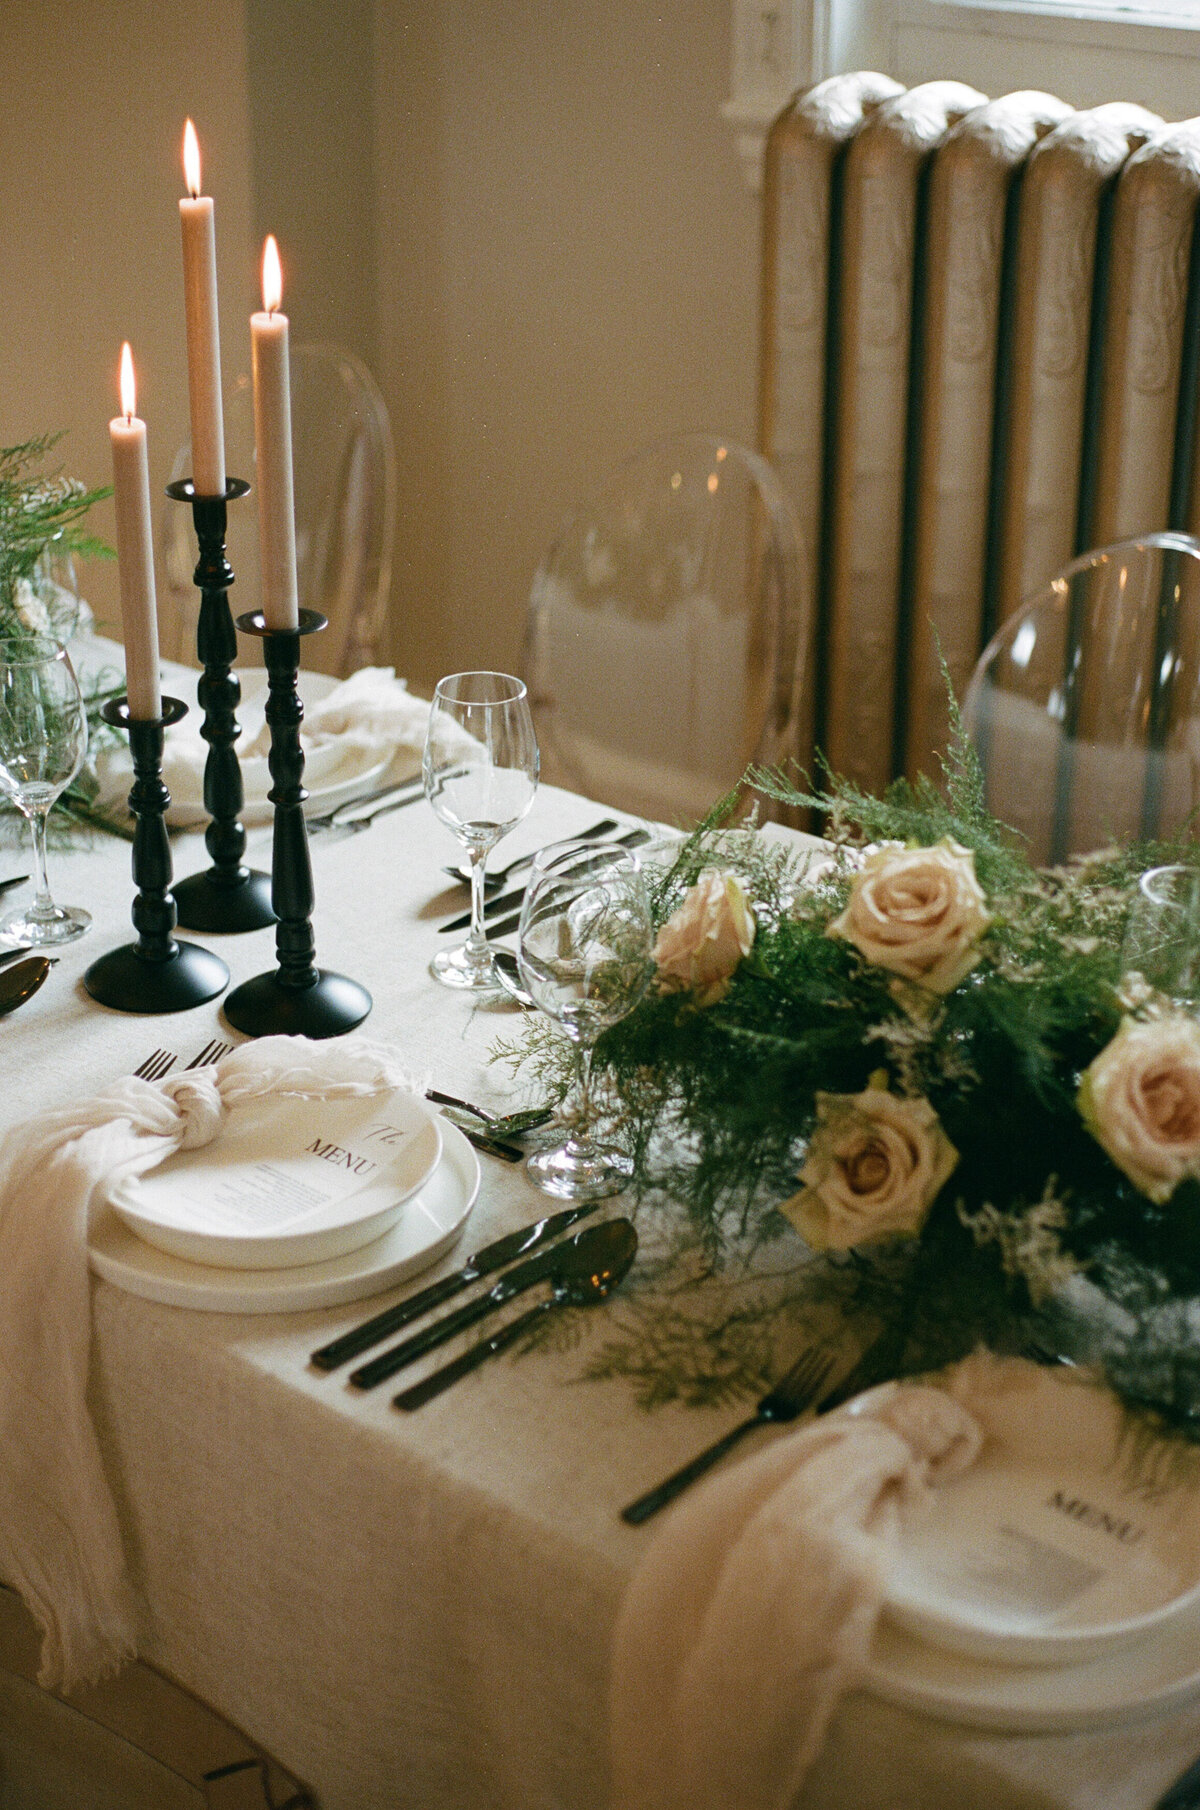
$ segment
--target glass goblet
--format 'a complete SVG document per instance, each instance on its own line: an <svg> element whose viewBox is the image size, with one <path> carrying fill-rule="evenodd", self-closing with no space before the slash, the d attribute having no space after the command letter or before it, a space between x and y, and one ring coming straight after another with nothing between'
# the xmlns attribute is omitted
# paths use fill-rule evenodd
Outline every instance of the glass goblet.
<svg viewBox="0 0 1200 1810"><path fill-rule="evenodd" d="M566 1115L571 1129L564 1143L531 1155L525 1167L532 1182L545 1192L570 1200L602 1199L628 1185L634 1166L629 1154L595 1140L591 1079L592 1048L598 1035L632 1010L647 987L652 970L653 930L648 896L638 856L630 851L571 841L550 845L536 856L526 893L518 936L518 959L522 980L538 1008L557 1021L576 1048L576 1095Z"/></svg>
<svg viewBox="0 0 1200 1810"><path fill-rule="evenodd" d="M7 794L30 825L35 865L35 896L33 902L0 918L0 939L38 947L69 942L83 934L92 921L83 909L56 905L50 893L46 867L46 819L52 804L79 771L87 746L87 722L78 682L65 649L53 641L34 638L0 642L0 790Z"/></svg>
<svg viewBox="0 0 1200 1810"><path fill-rule="evenodd" d="M1143 872L1133 897L1122 950L1122 967L1125 974L1136 973L1157 992L1185 1007L1200 1007L1200 868L1184 865L1167 865Z"/></svg>
<svg viewBox="0 0 1200 1810"><path fill-rule="evenodd" d="M501 989L483 920L485 867L489 852L528 812L536 791L540 759L525 686L517 677L495 672L463 672L440 679L432 703L423 759L424 789L437 817L450 828L465 848L471 872L472 918L467 942L437 956L429 966L435 978L446 986L478 992Z"/></svg>

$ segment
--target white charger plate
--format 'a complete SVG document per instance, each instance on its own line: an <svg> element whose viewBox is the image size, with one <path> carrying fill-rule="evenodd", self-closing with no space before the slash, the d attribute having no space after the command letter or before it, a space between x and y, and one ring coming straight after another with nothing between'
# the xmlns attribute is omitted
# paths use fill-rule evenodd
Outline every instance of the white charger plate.
<svg viewBox="0 0 1200 1810"><path fill-rule="evenodd" d="M387 1094L316 1099L275 1091L231 1107L219 1136L205 1146L179 1151L148 1173L122 1182L110 1195L109 1204L132 1233L171 1257L215 1267L273 1269L330 1261L378 1238L395 1221L404 1202L427 1182L441 1159L443 1122L426 1099L403 1088Z"/></svg>
<svg viewBox="0 0 1200 1810"><path fill-rule="evenodd" d="M1170 1454L1141 1453L1135 1475L1121 1407L1112 1393L1071 1370L1024 1365L980 1399L974 1409L987 1437L973 1466L939 1485L905 1511L900 1550L884 1603L888 1619L924 1641L989 1663L1055 1668L1137 1645L1200 1604L1200 1504L1183 1471L1172 1474ZM892 1383L857 1398L843 1412L864 1416L904 1384ZM1155 1473L1155 1487L1142 1487L1138 1479Z"/></svg>
<svg viewBox="0 0 1200 1810"><path fill-rule="evenodd" d="M868 1665L858 1685L870 1695L943 1721L978 1729L1021 1734L1056 1734L1119 1726L1180 1706L1200 1695L1200 1605L1196 1605L1140 1642L1082 1663L1048 1667L989 1663L931 1645L885 1619L880 1619Z"/></svg>
<svg viewBox="0 0 1200 1810"><path fill-rule="evenodd" d="M478 1195L481 1171L478 1157L462 1132L444 1121L442 1159L425 1185L405 1202L397 1220L381 1237L351 1253L323 1262L269 1270L232 1270L183 1261L156 1249L131 1232L109 1207L100 1209L92 1228L89 1249L91 1267L104 1279L129 1292L155 1302L210 1312L257 1314L291 1312L341 1305L377 1294L433 1265L460 1237Z"/></svg>

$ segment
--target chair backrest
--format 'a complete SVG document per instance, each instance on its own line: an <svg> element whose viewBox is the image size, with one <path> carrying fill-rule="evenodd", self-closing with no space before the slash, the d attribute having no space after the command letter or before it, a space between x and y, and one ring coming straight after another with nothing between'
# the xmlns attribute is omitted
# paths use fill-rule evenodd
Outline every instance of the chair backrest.
<svg viewBox="0 0 1200 1810"><path fill-rule="evenodd" d="M1072 562L1005 624L984 652L964 699L964 721L983 764L989 808L1024 835L1037 862L1055 862L1125 839L1175 835L1200 809L1200 540L1165 532L1099 549Z"/></svg>
<svg viewBox="0 0 1200 1810"><path fill-rule="evenodd" d="M701 816L721 794L735 786L752 757L771 762L797 740L796 653L806 627L799 552L791 511L774 474L763 458L728 440L700 434L669 438L637 453L590 502L564 522L535 576L530 599L523 666L542 752L544 777L613 805L668 821Z"/></svg>
<svg viewBox="0 0 1200 1810"><path fill-rule="evenodd" d="M129 1662L115 1677L75 1692L69 1700L37 1687L36 1678L41 1646L40 1632L14 1590L0 1585L0 1803L25 1810L56 1810L59 1805L87 1805L89 1810L315 1810L315 1799L294 1775L226 1719L156 1669L140 1661Z"/></svg>
<svg viewBox="0 0 1200 1810"><path fill-rule="evenodd" d="M1169 127L1141 108L1117 103L1077 113L1051 95L1023 92L992 101L959 83L933 82L906 90L881 75L840 75L797 97L771 128L765 165L761 441L797 511L815 606L809 660L817 741L837 769L876 789L897 772L931 771L947 726L941 655L957 688L964 686L984 645L1022 601L1083 550L1154 530L1200 528L1195 436L1200 330L1200 244L1193 230L1200 189L1200 119Z"/></svg>
<svg viewBox="0 0 1200 1810"><path fill-rule="evenodd" d="M342 676L378 658L384 637L396 514L396 459L387 408L371 374L355 355L335 345L299 343L291 349L291 396L298 589L301 606L321 611L329 620L329 629L305 646L305 664ZM189 510L177 503L167 504L160 617L164 654L193 661L197 598L191 582L197 553ZM258 607L258 526L253 491L249 499L229 507L229 557L237 578L230 602L236 614ZM225 404L227 470L254 483L253 401L250 377L239 375ZM182 447L172 477L190 474L190 446Z"/></svg>

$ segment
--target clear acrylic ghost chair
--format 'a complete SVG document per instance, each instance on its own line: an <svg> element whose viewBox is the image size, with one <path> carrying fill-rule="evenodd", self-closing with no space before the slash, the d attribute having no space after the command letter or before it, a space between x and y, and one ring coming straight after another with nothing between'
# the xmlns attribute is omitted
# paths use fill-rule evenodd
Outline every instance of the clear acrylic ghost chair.
<svg viewBox="0 0 1200 1810"><path fill-rule="evenodd" d="M62 1698L36 1686L41 1635L14 1591L0 1585L0 1804L7 1810L179 1810L316 1810L312 1795L288 1770L212 1709L153 1668L139 1661L128 1663L115 1677Z"/></svg>
<svg viewBox="0 0 1200 1810"><path fill-rule="evenodd" d="M343 348L325 344L296 344L290 356L297 569L300 605L326 614L330 627L305 646L305 665L342 676L378 659L384 638L396 510L396 460L388 412L378 387L363 362ZM197 554L190 509L168 502L164 518L163 597L160 603L164 655L194 663L198 595L191 582ZM251 496L228 509L228 552L236 577L229 599L235 615L259 607L258 525L253 487ZM252 388L249 374L242 374L225 399L226 471L255 485ZM185 444L176 459L171 478L191 475L191 447Z"/></svg>
<svg viewBox="0 0 1200 1810"><path fill-rule="evenodd" d="M1180 533L1152 533L1085 554L1074 561L1012 616L983 652L964 699L964 722L984 765L988 808L1027 837L1034 859L1051 863L1131 838L1173 836L1200 807L1200 542Z"/></svg>
<svg viewBox="0 0 1200 1810"><path fill-rule="evenodd" d="M797 534L792 513L769 463L736 443L705 434L669 438L637 453L590 502L562 524L532 583L523 663L542 754L542 778L623 809L667 821L696 818L738 782L751 759L773 762L794 752L801 702L797 660L804 615Z"/></svg>

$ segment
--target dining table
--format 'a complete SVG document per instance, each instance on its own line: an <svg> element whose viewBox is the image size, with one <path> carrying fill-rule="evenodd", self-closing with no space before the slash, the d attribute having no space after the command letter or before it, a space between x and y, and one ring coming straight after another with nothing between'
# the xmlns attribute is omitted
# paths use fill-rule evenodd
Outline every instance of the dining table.
<svg viewBox="0 0 1200 1810"><path fill-rule="evenodd" d="M93 1276L91 1404L135 1590L139 1653L228 1717L308 1783L323 1810L603 1810L610 1800L609 1680L614 1626L623 1594L657 1526L629 1527L619 1509L744 1417L747 1405L641 1407L622 1376L587 1377L586 1355L605 1336L606 1305L593 1308L574 1338L495 1358L414 1414L396 1410L389 1387L362 1392L310 1363L310 1353L411 1289L409 1281L369 1301L284 1313L205 1312L156 1302ZM504 995L478 1002L437 985L428 971L446 916L463 908L464 891L442 871L459 847L423 800L381 816L366 830L312 834L317 959L368 987L374 1006L359 1035L385 1043L422 1082L502 1112L529 1099L492 1051L520 1028L520 1008ZM806 1810L1147 1810L1200 1748L1200 1698L1139 1721L1063 1734L1017 1734L959 1726L858 1689L843 1699L799 1801ZM98 955L130 939L130 845L99 831L51 851L54 896L92 912L91 933L62 950L41 992L0 1024L0 1127L85 1096L164 1048L186 1065L213 1039L243 1041L222 1019L220 999L168 1017L110 1011L87 995L82 973ZM477 1247L548 1210L520 1167L483 1154L480 1192L458 1243L423 1279L446 1273ZM602 813L594 801L545 784L498 860L580 831ZM275 965L272 929L235 936L187 934L224 958L235 984ZM171 838L179 878L207 864L200 833ZM270 866L270 824L249 828L248 859ZM745 1444L788 1437L788 1429L764 1429ZM17 842L5 848L6 872L21 865Z"/></svg>

